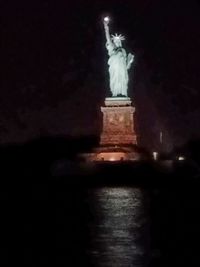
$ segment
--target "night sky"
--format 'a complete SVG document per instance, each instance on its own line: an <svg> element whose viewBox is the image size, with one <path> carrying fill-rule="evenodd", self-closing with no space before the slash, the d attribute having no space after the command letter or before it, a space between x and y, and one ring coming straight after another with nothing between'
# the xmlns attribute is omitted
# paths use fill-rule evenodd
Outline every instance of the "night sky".
<svg viewBox="0 0 200 267"><path fill-rule="evenodd" d="M200 51L200 2L191 0L187 1L113 0L107 1L103 0L45 1L13 1L1 2L1 68L0 105L0 143L23 142L41 136L52 136L59 135L64 136L95 135L99 134L101 125L100 106L103 102L104 97L109 93L108 83L107 60L104 32L101 21L103 14L108 14L112 17L111 32L123 33L126 37L124 47L135 55L135 61L130 73L129 95L133 97L137 112L136 119L136 125L139 137L139 141L143 146L156 147L159 141L159 132L163 130L163 142L167 148L182 144L191 139L200 137L200 77L199 73Z"/></svg>

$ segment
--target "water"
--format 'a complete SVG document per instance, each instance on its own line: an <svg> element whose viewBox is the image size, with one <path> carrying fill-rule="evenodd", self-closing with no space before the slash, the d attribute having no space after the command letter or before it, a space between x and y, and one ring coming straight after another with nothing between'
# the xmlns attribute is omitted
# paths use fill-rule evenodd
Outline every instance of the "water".
<svg viewBox="0 0 200 267"><path fill-rule="evenodd" d="M200 185L196 171L186 165L178 165L173 172L167 170L160 165L156 166L142 163L113 165L113 164L106 165L101 168L93 165L78 169L76 164L60 164L57 170L47 168L48 164L34 158L33 162L28 164L29 160L25 161L15 159L14 163L2 164L1 168L12 174L12 178L1 175L1 195L2 203L1 213L2 233L1 237L2 249L0 265L4 266L9 264L13 259L21 264L35 266L42 265L79 267L118 266L200 266L199 248L200 232ZM16 252L15 256L12 251Z"/></svg>
<svg viewBox="0 0 200 267"><path fill-rule="evenodd" d="M27 199L20 206L24 228L24 242L23 247L25 264L49 264L65 266L123 267L140 266L147 266L149 259L149 227L148 204L148 195L143 189L130 187L99 187L91 188L67 184L62 181L47 183L35 183L30 186L31 192L25 191L23 199Z"/></svg>
<svg viewBox="0 0 200 267"><path fill-rule="evenodd" d="M93 221L89 224L90 234L90 246L88 250L88 254L93 266L102 267L100 266L118 267L145 266L148 262L148 246L149 242L148 227L149 226L148 221L146 202L146 196L142 190L138 188L110 187L104 187L97 189L88 191L88 199L90 203L93 216Z"/></svg>
<svg viewBox="0 0 200 267"><path fill-rule="evenodd" d="M199 205L200 201L199 188L198 184L193 182L187 183L181 187L171 183L163 187L154 188L127 186L88 186L84 183L69 183L66 179L36 180L35 176L31 182L27 179L23 181L23 186L15 187L13 198L10 207L5 200L4 211L2 216L4 224L2 228L5 234L3 241L4 247L4 252L0 262L6 264L12 259L6 251L11 251L9 246L15 246L8 237L12 228L19 235L17 239L17 246L22 253L21 263L36 265L45 265L79 267L85 266L89 267L114 266L171 266L175 265L182 266L199 266L199 252L198 254L200 232L199 228L200 220L198 215L200 210ZM15 204L16 214L13 218L12 208Z"/></svg>

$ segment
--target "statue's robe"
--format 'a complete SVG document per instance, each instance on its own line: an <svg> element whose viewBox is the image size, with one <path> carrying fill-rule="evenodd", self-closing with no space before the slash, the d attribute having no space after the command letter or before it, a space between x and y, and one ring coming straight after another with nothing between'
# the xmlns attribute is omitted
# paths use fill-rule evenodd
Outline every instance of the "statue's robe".
<svg viewBox="0 0 200 267"><path fill-rule="evenodd" d="M106 46L108 51L109 57L108 63L109 67L110 81L110 88L113 96L121 95L126 96L127 96L128 82L127 60L126 51L121 47L115 47L113 43L107 43Z"/></svg>

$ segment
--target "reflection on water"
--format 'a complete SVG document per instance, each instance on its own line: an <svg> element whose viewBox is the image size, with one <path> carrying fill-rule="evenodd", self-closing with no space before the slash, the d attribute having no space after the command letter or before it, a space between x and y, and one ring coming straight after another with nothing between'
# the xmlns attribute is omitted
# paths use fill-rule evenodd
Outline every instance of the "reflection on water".
<svg viewBox="0 0 200 267"><path fill-rule="evenodd" d="M92 211L93 215L93 220L91 223L90 228L91 238L90 236L91 243L89 253L94 266L106 266L113 267L121 266L125 267L138 266L143 266L147 263L148 241L148 224L145 203L145 195L139 188L119 188L102 188L89 191L89 197L93 207Z"/></svg>

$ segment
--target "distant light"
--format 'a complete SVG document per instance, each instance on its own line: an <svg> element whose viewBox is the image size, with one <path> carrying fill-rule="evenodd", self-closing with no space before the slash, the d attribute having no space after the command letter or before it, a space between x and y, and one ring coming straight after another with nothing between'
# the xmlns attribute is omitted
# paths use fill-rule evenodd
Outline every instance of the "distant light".
<svg viewBox="0 0 200 267"><path fill-rule="evenodd" d="M153 159L156 160L158 159L158 152L154 152L152 153L153 155Z"/></svg>
<svg viewBox="0 0 200 267"><path fill-rule="evenodd" d="M185 159L185 157L183 156L179 156L178 159L180 161L184 161Z"/></svg>
<svg viewBox="0 0 200 267"><path fill-rule="evenodd" d="M162 145L163 141L163 133L164 132L160 131L160 142Z"/></svg>
<svg viewBox="0 0 200 267"><path fill-rule="evenodd" d="M104 21L107 22L111 21L110 20L110 19L107 15L105 18L104 16Z"/></svg>

